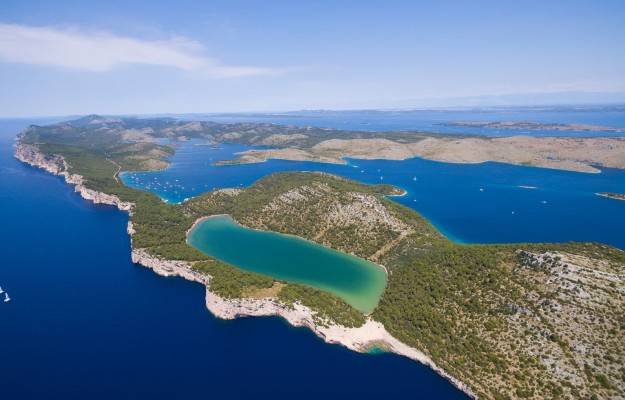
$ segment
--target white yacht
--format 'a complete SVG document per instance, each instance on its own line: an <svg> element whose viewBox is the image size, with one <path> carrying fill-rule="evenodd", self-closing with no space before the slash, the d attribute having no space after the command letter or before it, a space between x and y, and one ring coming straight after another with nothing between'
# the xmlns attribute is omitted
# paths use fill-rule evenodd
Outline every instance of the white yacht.
<svg viewBox="0 0 625 400"><path fill-rule="evenodd" d="M3 289L0 287L0 294L4 293Z"/></svg>
<svg viewBox="0 0 625 400"><path fill-rule="evenodd" d="M11 300L8 294L9 293L5 293L5 297L4 301L5 303L10 301Z"/></svg>

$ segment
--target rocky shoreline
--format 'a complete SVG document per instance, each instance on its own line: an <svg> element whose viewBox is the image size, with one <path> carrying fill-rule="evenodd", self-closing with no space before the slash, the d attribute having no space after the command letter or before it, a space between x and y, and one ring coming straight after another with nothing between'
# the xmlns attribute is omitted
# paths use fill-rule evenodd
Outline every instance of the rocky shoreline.
<svg viewBox="0 0 625 400"><path fill-rule="evenodd" d="M21 144L15 144L16 150L14 156L21 161L30 165L43 169L48 172L55 175L63 176L67 183L75 186L75 192L79 193L84 199L89 200L97 204L104 204L116 206L119 210L124 211L131 212L134 203L121 201L117 196L95 191L84 186L84 181L81 175L67 173L68 167L67 162L60 156L56 155L51 157L40 153L37 147L33 145Z"/></svg>
<svg viewBox="0 0 625 400"><path fill-rule="evenodd" d="M381 346L387 351L404 356L428 366L470 397L477 398L468 386L448 374L423 353L403 343L391 335L382 324L369 318L365 324L360 327L352 328L334 324L327 326L321 325L314 321L315 311L298 303L290 307L272 298L256 299L249 298L237 299L230 299L224 298L210 291L210 276L203 275L193 271L190 264L179 261L162 260L151 255L142 249L132 249L132 261L140 264L163 276L179 276L191 281L199 282L206 286L206 307L215 316L222 319L229 320L244 317L279 316L283 318L291 325L295 327L307 327L327 343L341 345L353 351L360 352L366 352L376 346Z"/></svg>
<svg viewBox="0 0 625 400"><path fill-rule="evenodd" d="M476 394L464 383L449 375L422 352L401 342L390 334L382 324L369 318L363 326L356 328L350 328L334 324L323 326L314 321L315 311L298 303L291 307L271 298L257 299L246 298L242 299L229 299L221 297L210 291L210 276L201 274L193 270L191 264L183 261L163 260L149 254L146 250L132 248L132 261L150 269L163 277L178 276L191 281L203 284L206 288L206 306L211 313L220 319L233 319L241 317L262 316L280 316L294 327L307 327L327 343L338 344L356 352L365 352L376 346L381 346L386 350L419 362L427 366L472 398L477 398ZM90 200L97 204L111 205L132 215L133 203L122 201L116 196L92 190L84 186L83 176L68 173L68 164L60 155L50 156L42 154L36 146L18 143L16 147L15 157L26 164L43 169L51 174L63 176L66 182L75 186L75 191L85 199ZM135 231L132 222L128 221L127 231L131 238Z"/></svg>
<svg viewBox="0 0 625 400"><path fill-rule="evenodd" d="M616 200L620 200L625 201L625 194L623 193L602 192L597 192L596 195Z"/></svg>

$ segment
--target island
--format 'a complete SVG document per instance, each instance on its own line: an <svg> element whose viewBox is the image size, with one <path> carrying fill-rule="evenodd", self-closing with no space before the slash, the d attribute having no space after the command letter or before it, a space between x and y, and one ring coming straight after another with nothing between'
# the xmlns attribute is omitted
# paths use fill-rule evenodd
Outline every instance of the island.
<svg viewBox="0 0 625 400"><path fill-rule="evenodd" d="M242 153L240 158L223 162L222 164L263 162L267 159L277 159L340 163L344 163L343 158L400 160L416 157L437 161L456 163L479 163L491 161L518 165L539 167L572 171L598 173L602 167L625 169L625 137L611 138L536 137L516 136L492 138L480 137L464 137L455 135L439 136L414 133L410 138L393 139L378 137L344 139L339 134L339 138L325 140L313 145L285 144L276 149L258 150L249 150Z"/></svg>
<svg viewBox="0 0 625 400"><path fill-rule="evenodd" d="M485 140L476 138L451 138L401 132L384 137L381 133L346 132L316 128L283 127L270 124L221 124L152 119L123 119L93 116L49 126L31 126L18 137L15 156L24 162L65 178L86 199L115 206L130 214L127 231L132 240L132 260L164 276L180 276L206 286L206 307L219 318L279 315L295 326L306 326L328 343L336 343L362 353L376 347L402 355L429 366L473 398L558 398L623 397L625 386L625 283L625 252L598 243L467 245L450 242L418 213L387 198L402 191L389 185L368 185L333 175L316 172L286 172L266 176L247 188L213 190L176 205L164 203L157 195L125 186L116 176L121 171L154 170L168 165L163 158L175 152L175 146L159 144L159 139L204 138L214 142L295 143L304 151L320 145L322 149L339 148L331 143L368 140L372 143L417 143L424 141ZM379 265L387 272L387 284L374 311L361 312L337 295L321 289L235 268L189 245L189 234L204 218L226 214L241 227L296 236ZM422 135L420 141L408 141ZM611 146L624 144L617 140Z"/></svg>
<svg viewBox="0 0 625 400"><path fill-rule="evenodd" d="M600 193L596 193L596 195L600 196L617 200L624 200L625 202L625 194L620 193L606 192L598 192Z"/></svg>
<svg viewBox="0 0 625 400"><path fill-rule="evenodd" d="M625 131L625 128L619 128L593 125L583 124L544 123L540 123L527 121L513 122L508 121L506 122L463 122L441 123L437 125L445 126L477 128L498 129L533 130L569 131L603 132L612 132L616 133Z"/></svg>

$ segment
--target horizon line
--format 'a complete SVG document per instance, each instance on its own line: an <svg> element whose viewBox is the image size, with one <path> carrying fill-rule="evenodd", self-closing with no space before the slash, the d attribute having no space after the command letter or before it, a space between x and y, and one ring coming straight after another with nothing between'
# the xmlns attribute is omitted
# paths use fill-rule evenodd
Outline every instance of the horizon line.
<svg viewBox="0 0 625 400"><path fill-rule="evenodd" d="M624 101L597 103L549 103L529 104L507 105L476 105L456 106L408 107L388 108L384 107L376 108L306 108L287 110L251 111L217 111L183 112L123 113L125 114L92 112L86 113L47 115L7 116L0 116L1 120L17 119L52 118L80 118L92 115L115 117L173 116L178 115L208 115L212 116L225 115L257 115L307 113L334 112L400 112L423 111L451 111L474 110L497 109L555 108L579 108L590 109L608 107L625 107L625 99Z"/></svg>

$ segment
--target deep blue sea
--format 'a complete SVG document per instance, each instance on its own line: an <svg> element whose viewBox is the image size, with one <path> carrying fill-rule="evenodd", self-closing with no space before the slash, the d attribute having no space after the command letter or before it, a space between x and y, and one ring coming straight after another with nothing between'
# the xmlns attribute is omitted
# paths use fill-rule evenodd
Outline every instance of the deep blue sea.
<svg viewBox="0 0 625 400"><path fill-rule="evenodd" d="M59 178L22 164L12 157L13 136L30 123L47 123L55 121L0 120L0 269L0 286L14 298L10 303L0 303L0 397L15 399L234 398L266 397L279 398L395 398L452 399L466 397L423 365L392 355L362 355L324 343L307 330L291 328L279 318L257 318L220 322L205 309L203 286L176 278L162 278L130 261L130 241L125 232L127 215L109 206L97 206L83 200ZM215 151L188 141L172 158L173 166L158 173L124 175L131 185L153 190L173 203L217 187L247 186L268 173L287 170L324 170L370 183L387 182L409 190L406 196L394 199L422 213L450 238L466 243L492 242L594 240L625 248L625 202L597 197L595 191L625 192L625 171L605 170L600 174L585 174L490 163L474 165L447 164L415 159L404 161L371 161L349 160L347 166L283 161L213 168L210 162L245 148L228 144ZM355 114L322 119L317 125L377 130L398 129L422 129L418 118ZM520 115L517 120L535 120L541 115L551 118L545 122L589 123L610 126L625 126L623 111L568 111ZM245 119L281 123L285 121L264 116L225 117L232 122ZM291 124L308 125L319 118L287 115ZM474 120L513 120L511 115L486 115L476 115ZM470 120L471 112L456 112L454 120Z"/></svg>

